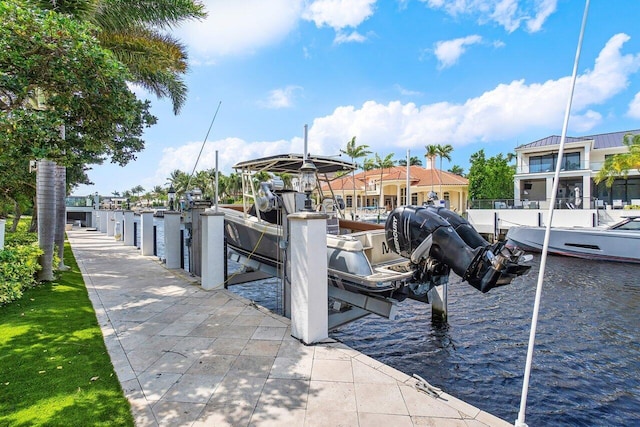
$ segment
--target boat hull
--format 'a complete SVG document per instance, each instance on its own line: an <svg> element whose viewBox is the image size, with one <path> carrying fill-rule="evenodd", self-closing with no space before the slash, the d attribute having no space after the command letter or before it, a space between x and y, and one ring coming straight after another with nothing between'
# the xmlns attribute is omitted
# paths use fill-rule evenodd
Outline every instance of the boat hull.
<svg viewBox="0 0 640 427"><path fill-rule="evenodd" d="M351 290L385 296L389 296L413 278L413 272L406 267L407 261L397 256L397 262L386 257L384 266L372 266L367 258L360 240L351 235L327 235L327 244L328 279L331 284ZM243 214L234 210L222 209L225 214L224 233L228 248L242 256L277 269L282 268L285 252L281 243L282 231L282 226L258 221L255 217ZM380 236L384 238L384 229L375 227Z"/></svg>
<svg viewBox="0 0 640 427"><path fill-rule="evenodd" d="M549 241L548 253L586 259L620 262L640 263L640 233L632 231L621 231L592 228L552 228ZM510 244L518 247L526 251L537 252L542 252L546 228L542 227L533 227L521 226L511 228L508 232L506 237Z"/></svg>

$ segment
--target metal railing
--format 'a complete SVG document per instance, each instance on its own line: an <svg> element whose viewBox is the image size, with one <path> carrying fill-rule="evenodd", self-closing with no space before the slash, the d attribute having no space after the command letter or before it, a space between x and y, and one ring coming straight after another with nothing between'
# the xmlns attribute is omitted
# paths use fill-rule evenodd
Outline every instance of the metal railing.
<svg viewBox="0 0 640 427"><path fill-rule="evenodd" d="M524 200L508 199L491 199L467 200L467 209L490 209L494 210L501 209L549 209L550 198L539 200ZM556 198L554 209L618 209L631 208L637 200L615 200L611 203L602 199L594 198L587 199L570 197L571 198Z"/></svg>

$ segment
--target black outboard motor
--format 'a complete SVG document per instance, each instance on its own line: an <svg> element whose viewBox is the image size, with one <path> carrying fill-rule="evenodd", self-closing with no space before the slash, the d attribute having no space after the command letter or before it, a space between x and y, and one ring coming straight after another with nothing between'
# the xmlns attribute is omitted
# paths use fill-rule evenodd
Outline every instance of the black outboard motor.
<svg viewBox="0 0 640 427"><path fill-rule="evenodd" d="M457 233L467 245L474 249L481 246L488 246L489 244L468 221L456 213L443 207L436 207L432 205L427 205L426 208L448 221Z"/></svg>
<svg viewBox="0 0 640 427"><path fill-rule="evenodd" d="M498 242L491 244L480 235L477 231L466 219L454 212L443 207L436 207L428 204L427 208L448 221L464 242L473 249L480 247L488 247L493 254L499 254L506 259L504 262L504 270L500 280L510 282L513 277L521 275L527 272L531 266L522 264L521 262L532 258L525 259L522 251L516 248L512 249L506 247L506 242ZM512 275L511 279L507 278Z"/></svg>
<svg viewBox="0 0 640 427"><path fill-rule="evenodd" d="M449 267L472 286L484 293L495 287L510 283L514 277L527 271L531 267L519 264L519 254L494 253L491 245L487 242L463 219L451 211L445 210L444 214L454 220L469 242L465 241L448 220L438 214L437 208L420 206L407 206L397 208L389 215L385 227L386 242L392 250L410 260L417 265L433 264L433 259Z"/></svg>

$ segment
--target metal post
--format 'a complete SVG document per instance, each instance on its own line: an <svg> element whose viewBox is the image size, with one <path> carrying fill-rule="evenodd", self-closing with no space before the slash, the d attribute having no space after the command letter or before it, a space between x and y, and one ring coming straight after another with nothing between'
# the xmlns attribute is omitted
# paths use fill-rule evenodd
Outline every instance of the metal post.
<svg viewBox="0 0 640 427"><path fill-rule="evenodd" d="M180 268L183 269L184 269L185 265L184 260L184 231L182 228L180 231Z"/></svg>
<svg viewBox="0 0 640 427"><path fill-rule="evenodd" d="M157 256L157 226L155 225L153 225L153 255L156 256Z"/></svg>
<svg viewBox="0 0 640 427"><path fill-rule="evenodd" d="M138 223L134 222L133 223L133 246L138 247L137 236L137 229Z"/></svg>

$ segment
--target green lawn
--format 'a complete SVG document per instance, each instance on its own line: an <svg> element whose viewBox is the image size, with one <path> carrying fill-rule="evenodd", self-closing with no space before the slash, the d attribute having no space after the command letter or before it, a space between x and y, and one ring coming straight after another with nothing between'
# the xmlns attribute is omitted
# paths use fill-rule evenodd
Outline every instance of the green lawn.
<svg viewBox="0 0 640 427"><path fill-rule="evenodd" d="M26 291L21 300L0 308L0 426L134 426L129 404L124 396L105 347L99 327L80 272L69 247L66 243L64 263L72 269L58 274L58 280Z"/></svg>

